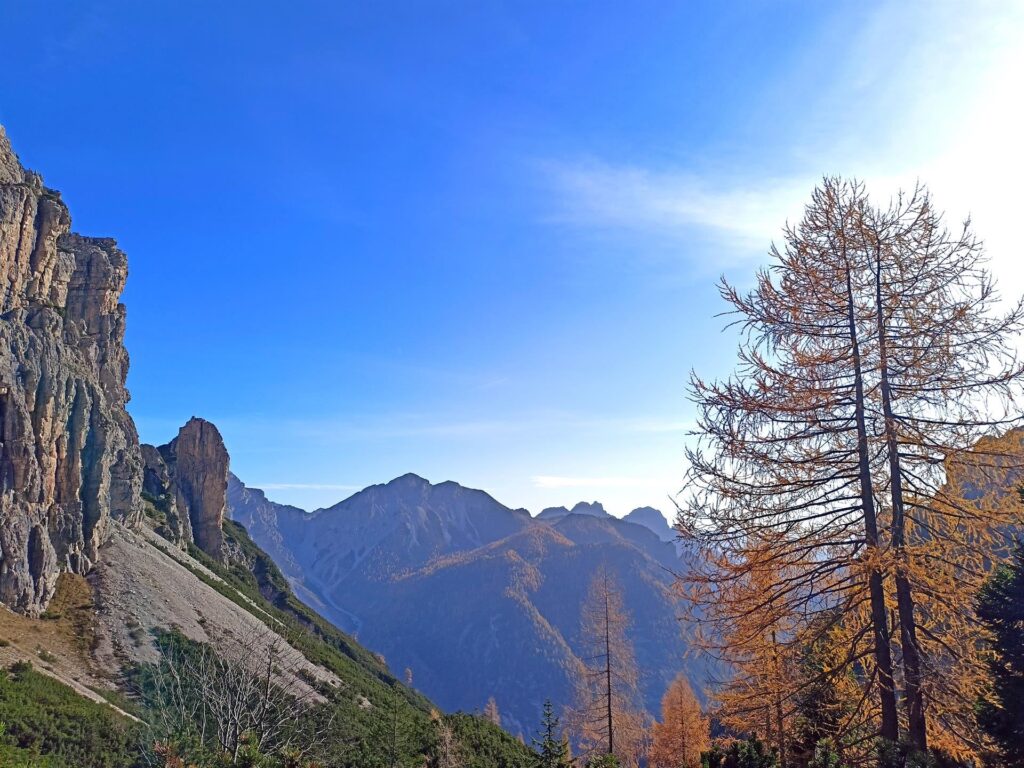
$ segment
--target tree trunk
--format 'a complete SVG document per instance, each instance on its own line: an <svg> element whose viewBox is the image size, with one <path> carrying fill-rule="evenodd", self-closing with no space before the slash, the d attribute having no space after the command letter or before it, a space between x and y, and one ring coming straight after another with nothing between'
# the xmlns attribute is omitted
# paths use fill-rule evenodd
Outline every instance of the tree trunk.
<svg viewBox="0 0 1024 768"><path fill-rule="evenodd" d="M894 743L899 741L899 728L887 614L882 573L876 565L869 571L869 591L876 663L880 693L881 723L879 736ZM847 310L854 368L856 429L857 427L860 491L865 527L865 539L869 556L873 558L877 555L879 547L877 523L870 470L861 361L857 330L850 270L846 265Z"/></svg>
<svg viewBox="0 0 1024 768"><path fill-rule="evenodd" d="M607 584L606 583L604 596L605 616L606 685L607 708L608 748L608 754L614 754L613 710L612 703L612 677L611 666L612 662L610 646L610 608L608 600Z"/></svg>
<svg viewBox="0 0 1024 768"><path fill-rule="evenodd" d="M778 690L778 683L776 683L775 702L775 712L777 724L777 745L779 753L779 762L780 768L786 768L787 762L787 750L783 703L781 694ZM771 636L774 653L774 672L777 679L781 679L782 671L782 666L779 660L778 640L774 629Z"/></svg>
<svg viewBox="0 0 1024 768"><path fill-rule="evenodd" d="M876 267L875 274L877 327L879 348L880 384L886 442L889 461L892 514L892 542L896 559L895 583L901 638L908 718L908 730L911 743L922 752L927 750L926 724L921 687L921 655L917 637L912 589L905 569L905 513L898 439L892 406L881 285L881 256L879 247L876 243Z"/></svg>

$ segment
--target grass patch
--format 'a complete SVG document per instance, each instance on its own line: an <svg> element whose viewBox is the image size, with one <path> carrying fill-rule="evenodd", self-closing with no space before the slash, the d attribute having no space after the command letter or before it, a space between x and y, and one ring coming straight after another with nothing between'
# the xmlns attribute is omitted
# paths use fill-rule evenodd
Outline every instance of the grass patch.
<svg viewBox="0 0 1024 768"><path fill-rule="evenodd" d="M42 618L54 623L62 635L71 639L75 647L84 659L88 657L96 641L95 624L95 602L92 588L84 577L76 574L62 573L58 578L55 594Z"/></svg>

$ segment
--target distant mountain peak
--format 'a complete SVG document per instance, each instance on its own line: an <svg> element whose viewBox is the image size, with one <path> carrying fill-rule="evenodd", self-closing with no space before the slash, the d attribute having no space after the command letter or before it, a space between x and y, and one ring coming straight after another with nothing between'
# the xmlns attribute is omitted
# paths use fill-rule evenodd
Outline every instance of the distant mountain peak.
<svg viewBox="0 0 1024 768"><path fill-rule="evenodd" d="M601 503L596 501L590 502L585 502L581 501L576 504L570 509L564 506L552 507L545 508L537 515L537 519L545 520L551 522L571 514L578 515L584 515L599 518L605 518L612 517L605 509Z"/></svg>
<svg viewBox="0 0 1024 768"><path fill-rule="evenodd" d="M652 531L663 541L673 541L676 537L676 533L662 512L652 507L644 506L633 510L623 518L624 521L640 525Z"/></svg>
<svg viewBox="0 0 1024 768"><path fill-rule="evenodd" d="M423 477L412 472L408 472L395 478L383 485L390 487L416 487L431 486L430 481Z"/></svg>
<svg viewBox="0 0 1024 768"><path fill-rule="evenodd" d="M586 502L580 501L570 510L570 514L575 514L588 515L596 517L610 517L610 515L605 509L601 503L596 501L590 502Z"/></svg>
<svg viewBox="0 0 1024 768"><path fill-rule="evenodd" d="M556 507L549 507L544 509L537 515L537 519L547 520L551 520L559 518L569 514L569 509L564 506L558 506Z"/></svg>

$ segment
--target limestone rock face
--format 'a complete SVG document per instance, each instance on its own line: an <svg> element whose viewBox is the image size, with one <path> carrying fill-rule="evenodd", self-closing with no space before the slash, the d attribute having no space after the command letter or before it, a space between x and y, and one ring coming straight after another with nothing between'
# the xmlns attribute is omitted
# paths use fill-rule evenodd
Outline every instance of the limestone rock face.
<svg viewBox="0 0 1024 768"><path fill-rule="evenodd" d="M70 233L70 214L58 193L45 187L39 175L23 169L0 126L0 602L32 615L45 609L62 569L86 574L96 560L112 517L132 527L141 521L142 460L136 428L125 407L129 397L125 384L129 360L123 343L126 313L119 301L127 276L127 260L113 240L84 237Z"/></svg>
<svg viewBox="0 0 1024 768"><path fill-rule="evenodd" d="M216 426L205 420L193 417L170 443L158 448L146 445L142 447L145 463L144 490L168 520L164 535L181 546L193 542L206 553L218 559L224 559L222 523L226 508L229 467L229 457L222 438Z"/></svg>

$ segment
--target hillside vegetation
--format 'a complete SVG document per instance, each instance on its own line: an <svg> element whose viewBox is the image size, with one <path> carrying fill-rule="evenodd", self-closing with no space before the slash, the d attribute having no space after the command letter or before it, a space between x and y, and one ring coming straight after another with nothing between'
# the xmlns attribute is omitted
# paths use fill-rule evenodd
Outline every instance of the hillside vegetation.
<svg viewBox="0 0 1024 768"><path fill-rule="evenodd" d="M526 768L532 752L486 719L470 714L442 715L423 696L394 678L382 661L298 600L271 559L251 541L242 525L226 521L223 532L230 556L224 564L193 548L192 554L203 567L191 567L192 575L253 616L283 644L285 640L313 664L330 674L331 683L311 676L296 666L275 670L272 685L282 690L268 699L268 708L291 706L296 714L278 739L261 753L247 733L238 734L239 752L227 756L210 729L205 733L173 718L168 710L188 702L191 725L216 721L218 702L202 701L210 695L198 685L168 697L168 680L182 678L187 666L202 656L210 660L210 669L226 670L238 661L220 656L210 645L188 638L173 628L149 631L138 643L160 649L158 661L130 663L121 682L126 698L113 693L118 703L138 715L139 723L105 705L87 700L46 673L22 661L0 672L0 722L4 723L0 747L1 765L81 768L147 765L176 766L179 758L199 768L223 764L284 765L420 766L435 762L442 743L455 744L466 767ZM309 685L306 696L279 676L291 673ZM275 667L288 665L285 655L273 658Z"/></svg>

